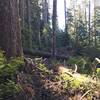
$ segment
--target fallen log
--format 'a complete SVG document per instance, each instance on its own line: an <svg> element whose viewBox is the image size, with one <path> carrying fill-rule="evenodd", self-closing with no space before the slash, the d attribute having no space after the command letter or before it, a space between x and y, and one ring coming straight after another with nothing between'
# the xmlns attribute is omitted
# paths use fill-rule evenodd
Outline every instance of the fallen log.
<svg viewBox="0 0 100 100"><path fill-rule="evenodd" d="M61 55L57 55L57 54L54 56L52 56L52 53L48 52L41 51L37 50L30 50L24 49L23 51L26 56L33 56L34 58L34 56L46 58L52 58L61 59L65 60L63 59L67 60L68 58L68 56Z"/></svg>

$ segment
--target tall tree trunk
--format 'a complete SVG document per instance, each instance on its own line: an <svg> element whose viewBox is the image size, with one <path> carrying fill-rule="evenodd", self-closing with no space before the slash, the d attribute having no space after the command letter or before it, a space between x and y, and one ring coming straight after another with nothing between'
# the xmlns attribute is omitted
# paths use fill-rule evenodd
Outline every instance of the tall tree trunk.
<svg viewBox="0 0 100 100"><path fill-rule="evenodd" d="M91 7L90 0L89 1L89 17L88 28L89 26L88 32L89 38L88 36L89 40L89 44L90 46L91 38L91 14L90 10L91 12Z"/></svg>
<svg viewBox="0 0 100 100"><path fill-rule="evenodd" d="M49 18L48 20L49 17L48 12L49 14L48 7L48 3L49 1L47 0L43 0L43 15L42 13L43 17L44 27L45 29L49 23ZM47 37L47 35L44 35L44 40L45 38L44 42L45 40L45 46L49 45L48 44Z"/></svg>
<svg viewBox="0 0 100 100"><path fill-rule="evenodd" d="M66 5L66 0L64 0L64 7L65 19L65 33L67 30L66 29L67 17L67 13L66 8L67 10Z"/></svg>
<svg viewBox="0 0 100 100"><path fill-rule="evenodd" d="M86 36L88 33L88 27L87 16L87 11L85 7L85 19L86 29L86 34L87 32ZM88 45L88 39L86 39L87 43Z"/></svg>
<svg viewBox="0 0 100 100"><path fill-rule="evenodd" d="M25 22L24 24L25 19L24 21L25 11L25 0L19 0L19 13L21 26L21 29L24 29L24 26Z"/></svg>
<svg viewBox="0 0 100 100"><path fill-rule="evenodd" d="M38 38L39 46L39 50L41 50L42 45L41 41L41 37L40 26L40 17L39 15L38 22Z"/></svg>
<svg viewBox="0 0 100 100"><path fill-rule="evenodd" d="M47 25L48 21L48 4L47 0L43 0L43 16L44 26Z"/></svg>
<svg viewBox="0 0 100 100"><path fill-rule="evenodd" d="M19 19L19 13L18 0L0 0L0 47L4 50L5 50L6 55L9 57L21 56L22 55L22 51L21 36L20 26Z"/></svg>
<svg viewBox="0 0 100 100"><path fill-rule="evenodd" d="M97 29L96 24L96 18L97 20L96 15L96 11L93 13L95 14L94 21L94 44L96 48L97 44L97 40L96 33L96 27Z"/></svg>
<svg viewBox="0 0 100 100"><path fill-rule="evenodd" d="M52 23L52 28L53 32L52 37L52 55L55 56L55 55L56 51L55 53L56 49L56 31L57 21L56 17L57 19L57 0L53 0L53 10Z"/></svg>
<svg viewBox="0 0 100 100"><path fill-rule="evenodd" d="M32 38L31 25L31 1L30 0L26 0L26 4L27 8L26 6L27 12L27 22L29 34L29 40L28 38L29 42L29 47L31 50L32 46Z"/></svg>

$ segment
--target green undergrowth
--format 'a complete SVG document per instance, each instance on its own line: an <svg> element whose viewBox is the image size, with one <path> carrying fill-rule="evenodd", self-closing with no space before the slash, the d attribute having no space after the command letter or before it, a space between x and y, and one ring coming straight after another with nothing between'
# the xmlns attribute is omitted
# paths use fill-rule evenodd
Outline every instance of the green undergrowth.
<svg viewBox="0 0 100 100"><path fill-rule="evenodd" d="M100 82L98 78L97 80L96 80L92 78L90 72L88 75L88 70L86 73L86 66L90 65L89 66L90 68L91 64L87 64L90 63L88 58L71 58L68 62L73 65L76 64L77 64L78 67L78 72L74 72L76 73L72 73L75 71L72 69L71 70L65 67L66 71L61 71L55 72L55 69L49 69L48 65L48 61L45 60L41 58L38 58L32 59L33 63L33 66L31 63L30 66L24 66L25 68L23 68L24 62L22 57L12 58L7 59L5 56L3 51L0 51L0 100L6 100L13 97L21 91L20 87L17 83L16 80L16 76L19 70L21 69L21 70L26 68L27 67L28 67L27 70L31 68L32 66L32 69L28 73L29 77L31 77L28 82L31 81L32 81L33 76L35 79L37 75L38 79L38 85L40 81L41 82L45 82L44 83L40 85L44 85L44 87L47 86L46 88L50 86L50 88L49 89L57 90L62 91L62 90L66 92L66 90L70 91L71 90L77 91L78 90L79 92L82 91L84 95L87 91L91 91L87 94L90 96L93 95L95 91L98 91L100 94ZM52 68L56 65L56 68L58 63L59 65L59 62L54 61L54 63L52 63ZM98 69L96 74L98 77L99 78L100 74L100 69L99 71ZM61 86L61 89L55 89L58 88L59 88L59 86L57 87L57 85L59 85ZM23 71L26 76L28 74L24 72L24 70ZM52 93L55 91L50 90ZM85 71L84 73L80 71ZM79 72L82 73L80 74L78 73ZM36 82L37 82L36 78L35 81ZM53 62L53 61L54 60L50 61ZM45 83L46 81L48 83ZM83 68L80 68L81 67ZM46 84L48 85L45 85ZM43 86L41 87L42 88Z"/></svg>
<svg viewBox="0 0 100 100"><path fill-rule="evenodd" d="M56 77L60 78L58 79L63 81L63 84L64 88L68 88L79 89L87 91L89 90L93 90L93 91L97 89L100 89L100 81L98 81L98 82L94 80L89 76L82 75L78 74L73 74L73 77L70 76L65 73L62 73L64 74L60 74L60 75Z"/></svg>
<svg viewBox="0 0 100 100"><path fill-rule="evenodd" d="M21 57L15 58L11 58L7 59L4 54L4 52L0 50L0 100L8 100L6 99L11 98L20 91L20 88L16 82L16 76L17 72L21 67L24 63L23 60L23 58Z"/></svg>
<svg viewBox="0 0 100 100"><path fill-rule="evenodd" d="M71 71L68 69L66 67L67 71L69 70L69 72L59 73L60 72L56 73L51 70L49 70L45 64L41 62L36 63L38 64L38 68L41 69L42 73L42 76L43 74L45 78L46 77L45 75L49 74L49 79L51 79L51 81L56 82L60 82L60 83L62 86L64 90L69 89L79 90L84 92L85 93L86 91L90 91L91 92L87 94L92 95L93 95L94 91L99 91L100 93L100 83L99 79L97 80L93 79L91 75L86 73L87 74L80 74L76 72L77 73L73 73L73 71ZM82 63L83 61L85 65L86 63L84 59L78 59L79 62L77 64L82 61ZM73 63L73 64L77 62L77 59L75 62L75 57ZM99 74L100 74L99 71L100 73L100 71L99 69L97 74Z"/></svg>
<svg viewBox="0 0 100 100"><path fill-rule="evenodd" d="M90 57L82 56L73 56L75 57L70 57L68 61L66 62L69 64L74 67L76 67L74 65L76 64L78 68L77 67L77 72L84 74L92 74L94 70L93 69L93 63L92 65L93 62Z"/></svg>

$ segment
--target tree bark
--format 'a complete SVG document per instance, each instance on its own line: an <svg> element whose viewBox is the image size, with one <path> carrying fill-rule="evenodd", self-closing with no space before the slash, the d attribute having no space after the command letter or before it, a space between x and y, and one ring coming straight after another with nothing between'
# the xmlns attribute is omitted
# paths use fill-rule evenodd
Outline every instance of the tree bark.
<svg viewBox="0 0 100 100"><path fill-rule="evenodd" d="M21 37L21 33L20 26L19 17L18 0L0 0L0 45L1 49L3 49L8 57L11 57L22 56L22 50Z"/></svg>

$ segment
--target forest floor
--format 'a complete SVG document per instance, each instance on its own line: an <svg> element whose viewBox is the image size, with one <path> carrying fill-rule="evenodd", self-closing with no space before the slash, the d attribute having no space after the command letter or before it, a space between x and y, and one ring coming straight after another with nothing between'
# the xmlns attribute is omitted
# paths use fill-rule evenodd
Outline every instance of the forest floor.
<svg viewBox="0 0 100 100"><path fill-rule="evenodd" d="M61 64L55 66L52 64L51 63L52 68L50 69L48 66L48 62L50 67L50 60L38 58L33 59L29 58L26 58L25 61L26 62L24 66L22 71L18 73L17 77L17 81L20 87L21 87L21 91L18 96L17 96L15 100L100 100L100 83L99 79L95 78L94 79L90 76L77 73L75 70L69 69L65 67Z"/></svg>

